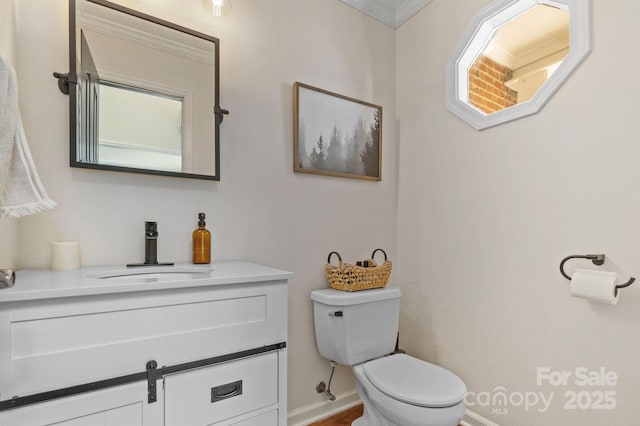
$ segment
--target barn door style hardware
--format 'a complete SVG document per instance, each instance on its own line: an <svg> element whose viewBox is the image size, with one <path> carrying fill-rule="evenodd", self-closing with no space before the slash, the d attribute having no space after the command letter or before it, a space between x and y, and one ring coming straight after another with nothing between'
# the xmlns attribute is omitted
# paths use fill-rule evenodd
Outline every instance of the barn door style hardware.
<svg viewBox="0 0 640 426"><path fill-rule="evenodd" d="M148 403L157 403L157 381L161 379L166 375L208 366L283 349L287 346L286 341L243 351L170 366L158 367L157 361L153 360L146 363L146 371L74 386L25 396L15 396L10 399L0 401L0 412L16 408L61 398L136 382L147 381L148 397ZM241 383L238 391L241 392Z"/></svg>

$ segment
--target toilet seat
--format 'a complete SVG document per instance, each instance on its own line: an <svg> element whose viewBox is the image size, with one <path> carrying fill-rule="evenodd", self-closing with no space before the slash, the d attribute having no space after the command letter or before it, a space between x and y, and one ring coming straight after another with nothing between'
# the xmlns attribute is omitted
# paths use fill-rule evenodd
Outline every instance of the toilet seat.
<svg viewBox="0 0 640 426"><path fill-rule="evenodd" d="M367 362L363 366L364 373L370 382L382 393L396 400L417 406L437 408L448 407L458 404L463 400L466 393L466 387L460 378L451 372L433 364L402 354L397 354Z"/></svg>

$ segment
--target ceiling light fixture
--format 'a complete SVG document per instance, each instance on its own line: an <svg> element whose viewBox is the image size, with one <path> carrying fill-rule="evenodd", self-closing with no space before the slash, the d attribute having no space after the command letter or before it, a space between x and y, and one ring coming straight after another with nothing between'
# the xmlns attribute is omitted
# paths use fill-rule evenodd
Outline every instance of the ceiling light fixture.
<svg viewBox="0 0 640 426"><path fill-rule="evenodd" d="M203 0L203 4L205 9L214 16L226 16L230 15L231 11L231 4L230 0Z"/></svg>

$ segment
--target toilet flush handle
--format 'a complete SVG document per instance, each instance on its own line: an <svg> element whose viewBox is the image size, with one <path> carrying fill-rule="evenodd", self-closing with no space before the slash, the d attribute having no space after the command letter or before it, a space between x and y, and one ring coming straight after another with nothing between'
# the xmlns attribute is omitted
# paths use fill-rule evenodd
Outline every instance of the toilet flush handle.
<svg viewBox="0 0 640 426"><path fill-rule="evenodd" d="M343 311L336 311L334 312L329 312L328 316L329 315L331 317L343 317Z"/></svg>

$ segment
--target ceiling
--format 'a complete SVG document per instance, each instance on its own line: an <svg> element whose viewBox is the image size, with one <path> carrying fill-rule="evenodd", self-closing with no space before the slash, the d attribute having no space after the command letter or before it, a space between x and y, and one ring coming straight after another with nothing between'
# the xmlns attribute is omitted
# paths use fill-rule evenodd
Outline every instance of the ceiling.
<svg viewBox="0 0 640 426"><path fill-rule="evenodd" d="M397 28L432 1L433 0L339 0L380 21L393 28Z"/></svg>

